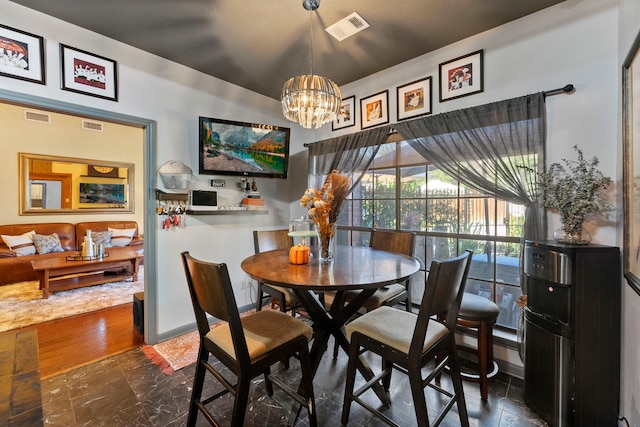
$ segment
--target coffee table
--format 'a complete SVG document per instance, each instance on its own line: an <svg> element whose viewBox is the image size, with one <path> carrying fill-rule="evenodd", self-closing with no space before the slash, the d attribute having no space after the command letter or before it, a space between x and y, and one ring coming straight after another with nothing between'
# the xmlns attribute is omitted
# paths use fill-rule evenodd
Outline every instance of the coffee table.
<svg viewBox="0 0 640 427"><path fill-rule="evenodd" d="M116 251L108 251L109 255L101 259L87 260L68 260L64 258L53 258L31 261L32 267L38 274L40 288L45 299L53 292L120 281L130 278L137 281L139 268L143 255L131 250L120 250Z"/></svg>

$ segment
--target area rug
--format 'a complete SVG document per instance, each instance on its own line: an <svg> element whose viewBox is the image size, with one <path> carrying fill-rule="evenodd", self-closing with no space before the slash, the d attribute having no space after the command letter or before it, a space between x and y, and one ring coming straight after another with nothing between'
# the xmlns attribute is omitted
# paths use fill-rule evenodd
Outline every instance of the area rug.
<svg viewBox="0 0 640 427"><path fill-rule="evenodd" d="M176 371L196 362L199 346L199 335L197 329L154 345L148 345L142 346L141 350L153 363L157 365L162 372L169 375ZM243 317L256 311L252 309L239 314ZM263 307L263 310L270 309L278 310L277 306L273 307L268 305ZM218 322L211 325L212 329L224 324L224 322Z"/></svg>
<svg viewBox="0 0 640 427"><path fill-rule="evenodd" d="M138 281L131 281L118 282L52 293L47 300L43 298L37 281L19 283L8 285L0 286L0 332L19 328L43 322L101 309L132 302L133 294L144 290L144 270L141 265L139 272Z"/></svg>

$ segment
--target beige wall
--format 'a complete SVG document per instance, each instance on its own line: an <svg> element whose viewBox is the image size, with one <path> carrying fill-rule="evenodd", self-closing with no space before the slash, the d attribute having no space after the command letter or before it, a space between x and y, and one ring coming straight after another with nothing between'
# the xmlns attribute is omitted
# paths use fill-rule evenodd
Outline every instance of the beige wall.
<svg viewBox="0 0 640 427"><path fill-rule="evenodd" d="M40 110L23 106L0 103L0 151L3 161L0 170L0 194L4 202L0 215L0 224L51 222L76 222L92 220L136 220L142 230L144 221L143 202L144 198L143 177L143 130L140 128L92 119ZM131 163L135 165L132 186L134 193L134 213L94 213L54 214L21 216L19 204L19 165L18 156L19 152L26 153ZM48 114L51 118L49 124L25 119L25 111L30 111ZM102 132L83 129L82 120L103 123Z"/></svg>

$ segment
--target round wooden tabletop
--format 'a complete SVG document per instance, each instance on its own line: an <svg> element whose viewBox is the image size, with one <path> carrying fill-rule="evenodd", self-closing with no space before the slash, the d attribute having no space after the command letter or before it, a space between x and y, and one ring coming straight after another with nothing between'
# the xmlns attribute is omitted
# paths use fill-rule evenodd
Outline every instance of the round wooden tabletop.
<svg viewBox="0 0 640 427"><path fill-rule="evenodd" d="M299 265L289 263L289 250L276 250L259 253L249 257L242 261L241 268L255 280L268 284L292 288L302 288L310 290L341 290L375 288L404 281L419 270L419 264L415 259L402 254L372 249L368 247L352 246L337 246L335 258L331 263L321 264L317 258L311 258L309 264Z"/></svg>

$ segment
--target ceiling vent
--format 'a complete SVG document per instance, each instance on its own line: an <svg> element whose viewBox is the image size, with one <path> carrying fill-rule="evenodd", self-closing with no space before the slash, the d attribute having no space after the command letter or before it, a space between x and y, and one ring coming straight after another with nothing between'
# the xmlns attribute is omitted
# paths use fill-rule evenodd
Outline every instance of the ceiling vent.
<svg viewBox="0 0 640 427"><path fill-rule="evenodd" d="M49 114L38 112L25 110L25 120L34 121L50 124L51 122L51 117Z"/></svg>
<svg viewBox="0 0 640 427"><path fill-rule="evenodd" d="M99 122L95 122L84 120L82 122L82 128L85 130L89 130L93 131L102 132L103 130L103 124Z"/></svg>
<svg viewBox="0 0 640 427"><path fill-rule="evenodd" d="M339 41L342 41L347 38L369 27L369 24L356 12L353 13L339 21L326 28L326 31Z"/></svg>

